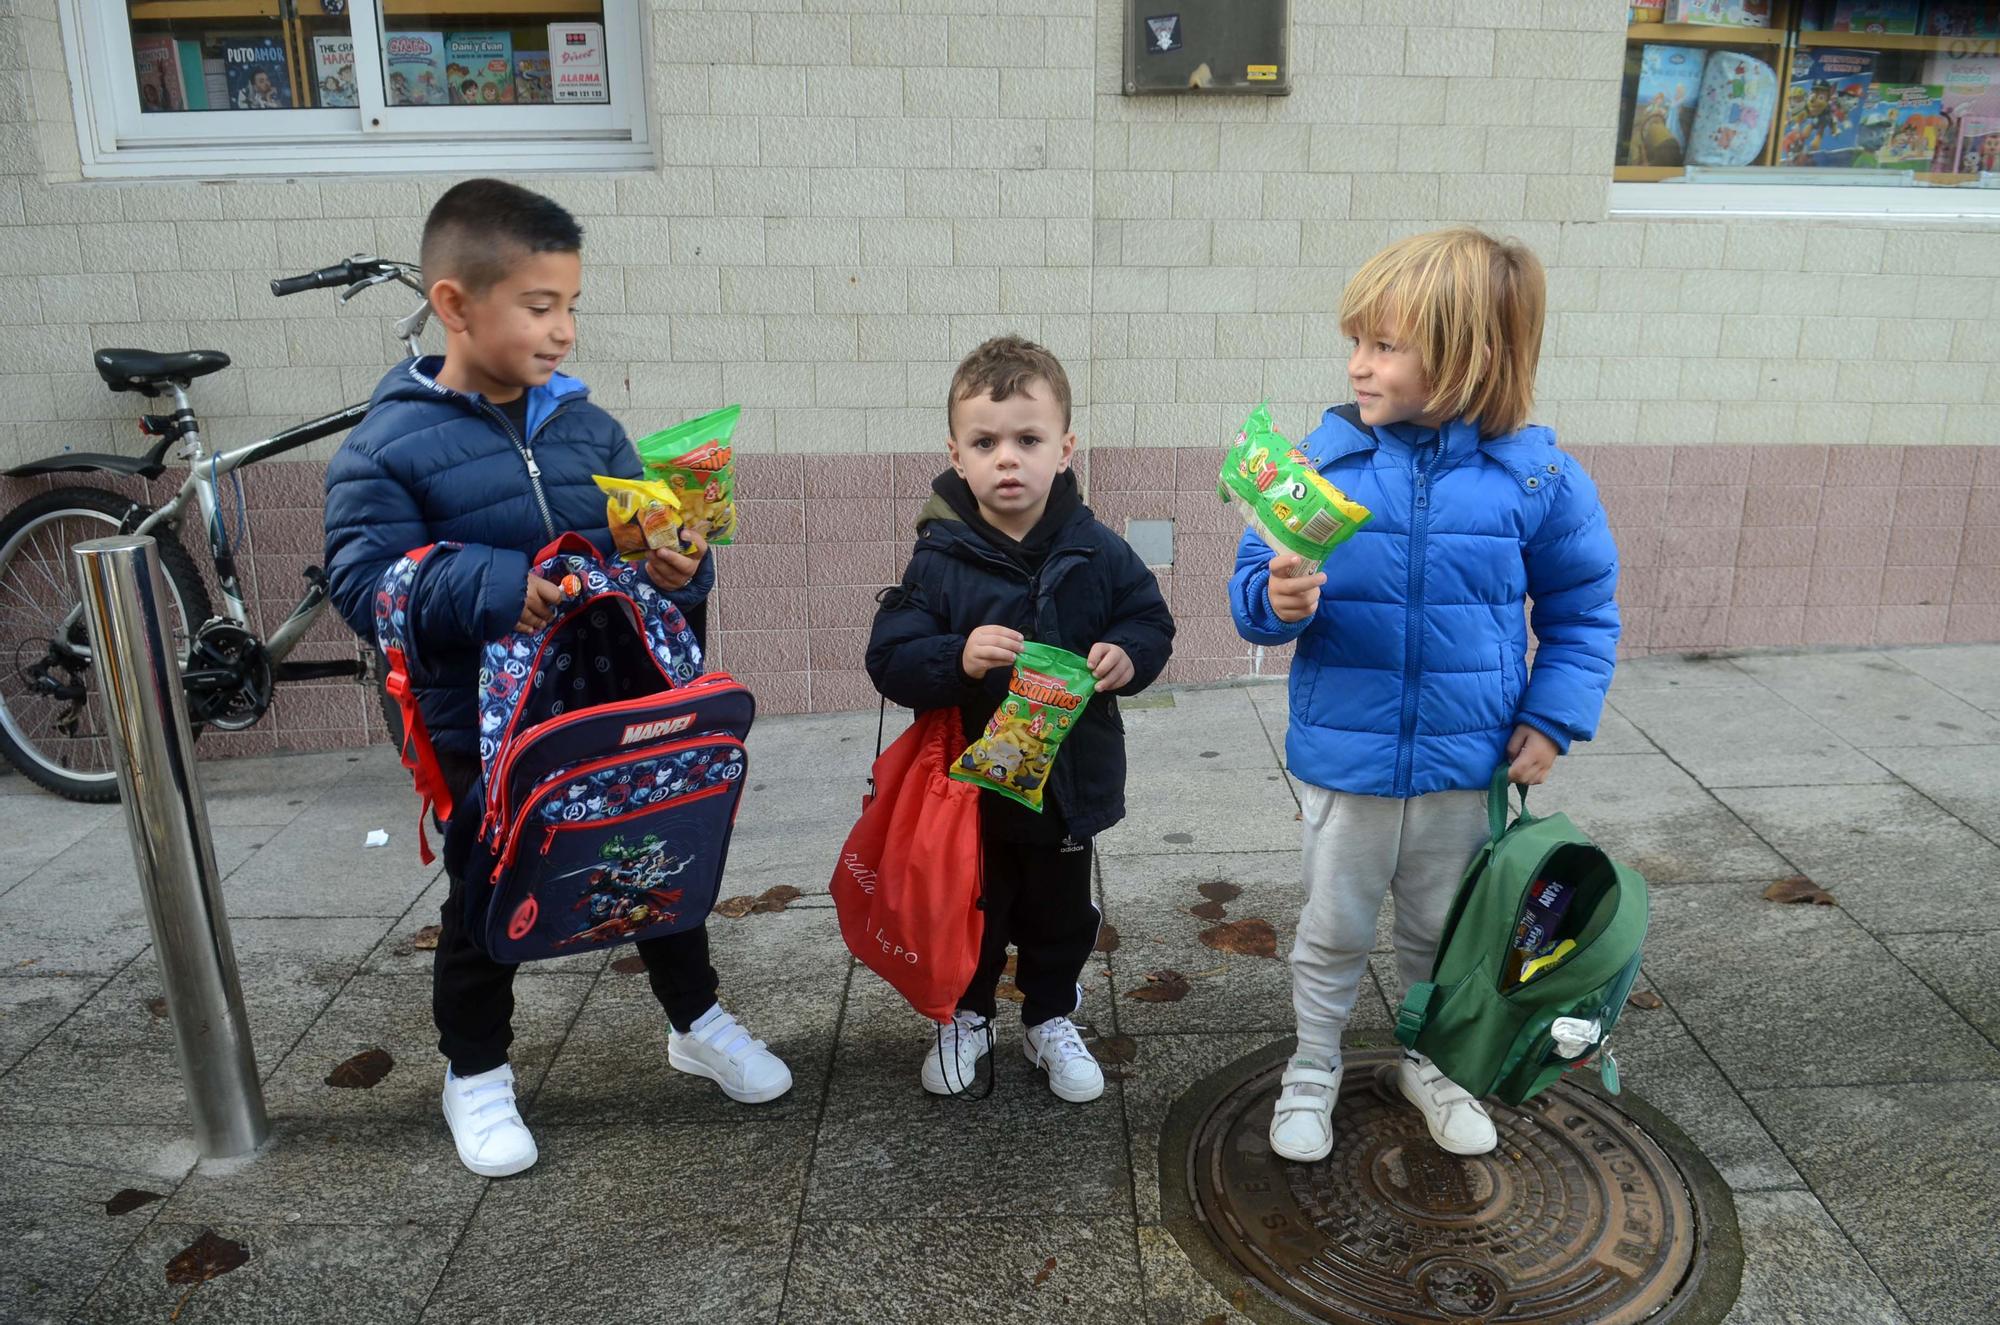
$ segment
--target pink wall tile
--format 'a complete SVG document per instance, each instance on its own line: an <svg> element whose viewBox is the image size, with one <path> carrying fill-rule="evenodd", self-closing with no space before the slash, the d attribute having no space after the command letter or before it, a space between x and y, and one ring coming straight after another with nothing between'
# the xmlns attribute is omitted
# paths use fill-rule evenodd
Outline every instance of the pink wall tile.
<svg viewBox="0 0 2000 1325"><path fill-rule="evenodd" d="M1657 649L1680 650L1725 647L1727 643L1729 608L1725 606L1699 606L1678 608L1662 608L1654 615L1649 646Z"/></svg>
<svg viewBox="0 0 2000 1325"><path fill-rule="evenodd" d="M1801 603L1787 606L1733 606L1729 613L1726 644L1730 647L1769 647L1792 646L1803 643L1806 607Z"/></svg>
<svg viewBox="0 0 2000 1325"><path fill-rule="evenodd" d="M1966 529L1961 546L1961 564L1990 565L2000 564L2000 526L1974 526Z"/></svg>
<svg viewBox="0 0 2000 1325"><path fill-rule="evenodd" d="M806 582L808 586L831 585L864 585L882 586L898 582L909 550L905 545L889 542L815 543L806 559Z"/></svg>
<svg viewBox="0 0 2000 1325"><path fill-rule="evenodd" d="M1666 513L1667 527L1731 528L1740 526L1743 522L1747 491L1744 485L1676 484L1670 493Z"/></svg>
<svg viewBox="0 0 2000 1325"><path fill-rule="evenodd" d="M720 637L740 631L796 629L807 620L808 604L814 596L802 587L740 588L731 580L723 580L711 602L711 620Z"/></svg>
<svg viewBox="0 0 2000 1325"><path fill-rule="evenodd" d="M1761 567L1739 566L1734 573L1732 605L1744 607L1773 607L1806 604L1811 570L1806 565Z"/></svg>
<svg viewBox="0 0 2000 1325"><path fill-rule="evenodd" d="M1804 638L1816 644L1868 644L1874 642L1874 621L1878 609L1874 606L1830 606L1808 606L1805 617Z"/></svg>
<svg viewBox="0 0 2000 1325"><path fill-rule="evenodd" d="M1946 637L1947 643L1966 643L2000 641L2000 602L1984 603L1954 602L1949 609Z"/></svg>
<svg viewBox="0 0 2000 1325"><path fill-rule="evenodd" d="M893 460L889 455L848 455L816 455L804 457L804 496L816 499L834 497L881 497L890 491Z"/></svg>
<svg viewBox="0 0 2000 1325"><path fill-rule="evenodd" d="M806 583L806 549L802 546L766 545L734 545L714 550L717 561L718 592L728 592L732 589L750 590L768 587L794 587Z"/></svg>
<svg viewBox="0 0 2000 1325"><path fill-rule="evenodd" d="M1247 661L1231 658L1193 658L1184 660L1177 657L1169 671L1170 684L1196 684L1241 676L1247 673Z"/></svg>
<svg viewBox="0 0 2000 1325"><path fill-rule="evenodd" d="M840 628L817 628L802 633L807 641L809 669L816 674L823 669L838 671L865 671L866 650L870 631L866 628L844 627Z"/></svg>
<svg viewBox="0 0 2000 1325"><path fill-rule="evenodd" d="M1091 453L1089 478L1092 489L1101 492L1172 491L1177 483L1175 454L1171 448L1139 447L1093 448ZM1216 461L1219 469L1221 455L1217 452Z"/></svg>
<svg viewBox="0 0 2000 1325"><path fill-rule="evenodd" d="M738 498L770 499L801 498L804 494L803 477L805 468L799 456L749 453L738 451L734 456Z"/></svg>
<svg viewBox="0 0 2000 1325"><path fill-rule="evenodd" d="M916 498L919 505L931 495L933 480L949 467L949 455L941 444L935 452L911 453L897 453L892 458L892 481L889 495L901 499Z"/></svg>
<svg viewBox="0 0 2000 1325"><path fill-rule="evenodd" d="M1671 572L1678 568L1698 567L1715 568L1733 568L1738 562L1740 530L1735 527L1702 527L1671 524L1661 530L1660 555L1661 564Z"/></svg>
<svg viewBox="0 0 2000 1325"><path fill-rule="evenodd" d="M1958 569L1952 596L1952 604L1987 605L2000 604L2000 564L1962 562Z"/></svg>
<svg viewBox="0 0 2000 1325"><path fill-rule="evenodd" d="M1979 487L1973 489L1967 511L1966 522L1968 526L2000 526L2000 487Z"/></svg>
<svg viewBox="0 0 2000 1325"><path fill-rule="evenodd" d="M880 697L865 671L851 669L845 670L822 671L816 667L810 675L811 711L824 712L878 708Z"/></svg>
<svg viewBox="0 0 2000 1325"><path fill-rule="evenodd" d="M1873 642L1879 644L1927 644L1944 642L1949 609L1943 605L1884 605L1877 609Z"/></svg>
<svg viewBox="0 0 2000 1325"><path fill-rule="evenodd" d="M736 679L748 687L756 697L759 717L764 717L811 712L810 674L801 671L784 673L762 672L732 672Z"/></svg>
<svg viewBox="0 0 2000 1325"><path fill-rule="evenodd" d="M1614 526L1614 539L1618 548L1621 567L1657 567L1661 561L1661 530L1656 526Z"/></svg>
<svg viewBox="0 0 2000 1325"><path fill-rule="evenodd" d="M1664 485L1670 481L1674 448L1667 446L1618 445L1601 447L1597 452L1590 474L1601 485L1625 486L1644 485Z"/></svg>
<svg viewBox="0 0 2000 1325"><path fill-rule="evenodd" d="M802 544L805 540L805 503L798 499L771 500L761 499L743 499L738 502L738 527L734 542L738 544Z"/></svg>
<svg viewBox="0 0 2000 1325"><path fill-rule="evenodd" d="M1924 486L1958 487L1970 484L1976 471L1980 453L1984 448L1962 445L1913 446L1905 447L1900 480L1903 487Z"/></svg>
<svg viewBox="0 0 2000 1325"><path fill-rule="evenodd" d="M1749 479L1752 454L1756 448L1744 445L1720 444L1716 445L1685 445L1674 447L1670 473L1671 481L1676 488L1686 485L1742 485Z"/></svg>
<svg viewBox="0 0 2000 1325"><path fill-rule="evenodd" d="M882 497L844 497L825 500L808 500L803 503L806 516L806 543L892 542L907 530L914 540L914 521L904 517L909 503Z"/></svg>
<svg viewBox="0 0 2000 1325"><path fill-rule="evenodd" d="M1825 482L1829 487L1863 486L1893 490L1900 482L1903 446L1844 445L1831 448Z"/></svg>
<svg viewBox="0 0 2000 1325"><path fill-rule="evenodd" d="M1665 484L1637 485L1603 486L1600 490L1600 498L1614 529L1656 527L1664 520L1670 487Z"/></svg>
<svg viewBox="0 0 2000 1325"><path fill-rule="evenodd" d="M1649 609L1658 606L1662 590L1661 583L1664 571L1657 567L1632 567L1621 563L1617 595L1621 612Z"/></svg>
<svg viewBox="0 0 2000 1325"><path fill-rule="evenodd" d="M808 667L808 632L796 630L739 630L716 633L710 642L710 651L714 664L734 674L770 672L803 671Z"/></svg>
<svg viewBox="0 0 2000 1325"><path fill-rule="evenodd" d="M1894 506L1894 519L1898 525L1946 526L1963 528L1971 490L1967 487L1905 487L1897 491Z"/></svg>
<svg viewBox="0 0 2000 1325"><path fill-rule="evenodd" d="M1750 488L1746 496L1743 523L1747 527L1811 525L1819 519L1821 489L1815 485L1777 485Z"/></svg>
<svg viewBox="0 0 2000 1325"><path fill-rule="evenodd" d="M1212 486L1204 490L1192 491L1184 490L1175 495L1173 515L1180 530L1192 534L1221 534L1234 539L1240 536L1245 527L1241 506L1221 501Z"/></svg>
<svg viewBox="0 0 2000 1325"><path fill-rule="evenodd" d="M1886 562L1889 530L1885 527L1867 528L1851 528L1831 527L1823 523L1818 532L1815 543L1814 565L1841 566L1880 566Z"/></svg>
<svg viewBox="0 0 2000 1325"><path fill-rule="evenodd" d="M1726 605L1730 604L1735 576L1733 566L1706 567L1674 564L1671 559L1663 571L1660 594L1660 606L1665 609L1674 609Z"/></svg>
<svg viewBox="0 0 2000 1325"><path fill-rule="evenodd" d="M1953 567L1958 564L1961 544L1965 531L1959 526L1930 527L1900 524L1891 529L1886 564L1893 567L1925 566L1934 567Z"/></svg>
<svg viewBox="0 0 2000 1325"><path fill-rule="evenodd" d="M1826 471L1828 448L1822 445L1770 445L1755 447L1750 468L1750 482L1757 486L1792 485L1808 485L1816 487L1823 483Z"/></svg>
<svg viewBox="0 0 2000 1325"><path fill-rule="evenodd" d="M1979 448L1977 469L1974 480L1976 486L2000 487L2000 446L1985 446Z"/></svg>
<svg viewBox="0 0 2000 1325"><path fill-rule="evenodd" d="M1222 657L1241 657L1248 660L1251 646L1239 636L1231 620L1225 617L1201 617L1177 620L1177 632L1174 644L1175 658Z"/></svg>
<svg viewBox="0 0 2000 1325"><path fill-rule="evenodd" d="M1873 606L1879 603L1882 572L1880 566L1854 566L1816 565L1812 568L1806 603L1816 606Z"/></svg>
<svg viewBox="0 0 2000 1325"><path fill-rule="evenodd" d="M835 585L814 588L808 592L802 591L799 610L787 620L794 628L801 622L807 622L816 627L857 627L871 624L878 607L877 596L882 586L860 585Z"/></svg>
<svg viewBox="0 0 2000 1325"><path fill-rule="evenodd" d="M1745 528L1740 532L1738 548L1738 563L1747 567L1788 566L1806 566L1811 564L1818 531L1812 527L1775 527L1771 528Z"/></svg>
<svg viewBox="0 0 2000 1325"><path fill-rule="evenodd" d="M1955 567L1948 565L1926 565L1904 566L1893 565L1884 569L1880 592L1880 602L1884 605L1947 605L1951 602L1956 575Z"/></svg>

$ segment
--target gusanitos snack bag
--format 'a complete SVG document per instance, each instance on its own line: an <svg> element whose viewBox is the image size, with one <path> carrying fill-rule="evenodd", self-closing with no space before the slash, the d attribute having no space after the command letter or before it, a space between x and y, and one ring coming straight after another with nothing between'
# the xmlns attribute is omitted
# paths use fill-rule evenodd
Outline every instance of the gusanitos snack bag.
<svg viewBox="0 0 2000 1325"><path fill-rule="evenodd" d="M592 481L607 494L606 516L615 551L621 560L635 562L645 559L650 548L681 549L680 530L683 522L680 502L672 488L664 482L629 480L595 474Z"/></svg>
<svg viewBox="0 0 2000 1325"><path fill-rule="evenodd" d="M1245 520L1277 553L1294 552L1303 558L1307 574L1317 570L1331 549L1352 535L1372 516L1367 508L1349 499L1322 476L1308 458L1271 427L1268 402L1254 408L1224 459L1217 491L1223 500L1241 503Z"/></svg>
<svg viewBox="0 0 2000 1325"><path fill-rule="evenodd" d="M1085 658L1048 644L1025 642L1011 674L1008 695L990 719L982 736L966 749L950 770L950 778L969 782L1013 799L1039 813L1052 764L1059 747L1078 722L1097 684Z"/></svg>
<svg viewBox="0 0 2000 1325"><path fill-rule="evenodd" d="M649 435L635 444L649 478L670 485L679 500L682 524L709 544L731 544L737 521L734 492L732 433L741 413L741 405L731 406Z"/></svg>

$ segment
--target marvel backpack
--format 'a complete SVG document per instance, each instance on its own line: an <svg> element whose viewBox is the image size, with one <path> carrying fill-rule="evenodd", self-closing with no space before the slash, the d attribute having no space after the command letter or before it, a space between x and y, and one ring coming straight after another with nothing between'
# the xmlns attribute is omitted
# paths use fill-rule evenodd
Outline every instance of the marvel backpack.
<svg viewBox="0 0 2000 1325"><path fill-rule="evenodd" d="M1476 1097L1492 1096L1509 1105L1521 1104L1594 1056L1606 1088L1617 1093L1619 1076L1607 1042L1638 974L1648 915L1648 890L1641 874L1611 859L1560 813L1539 818L1526 813L1526 788L1521 788L1522 812L1509 823L1509 767L1499 767L1489 790L1489 837L1467 869L1446 920L1430 980L1410 988L1398 1013L1398 1041L1430 1057L1448 1078ZM1552 881L1573 890L1559 918L1538 933L1532 892ZM1526 950L1516 951L1524 931L1531 933Z"/></svg>
<svg viewBox="0 0 2000 1325"><path fill-rule="evenodd" d="M586 539L568 533L537 555L532 572L562 586L566 595L541 631L509 634L484 646L478 680L481 775L463 804L453 805L411 689L424 670L406 630L408 605L423 579L458 549L447 542L416 549L386 571L377 600L377 639L389 661L388 689L404 716L403 760L425 805L446 820L446 865L462 880L467 930L494 960L515 963L663 936L700 925L714 905L748 764L744 743L754 716L754 698L725 673L701 674L700 649L679 610L634 566L606 562Z"/></svg>

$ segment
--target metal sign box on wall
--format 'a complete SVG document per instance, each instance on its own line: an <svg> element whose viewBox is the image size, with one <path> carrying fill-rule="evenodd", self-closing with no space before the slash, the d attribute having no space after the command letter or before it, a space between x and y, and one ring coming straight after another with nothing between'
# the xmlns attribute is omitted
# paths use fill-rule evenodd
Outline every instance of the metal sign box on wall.
<svg viewBox="0 0 2000 1325"><path fill-rule="evenodd" d="M1291 90L1288 48L1289 0L1125 0L1125 55L1124 90L1127 95L1200 92L1238 94L1287 95Z"/></svg>

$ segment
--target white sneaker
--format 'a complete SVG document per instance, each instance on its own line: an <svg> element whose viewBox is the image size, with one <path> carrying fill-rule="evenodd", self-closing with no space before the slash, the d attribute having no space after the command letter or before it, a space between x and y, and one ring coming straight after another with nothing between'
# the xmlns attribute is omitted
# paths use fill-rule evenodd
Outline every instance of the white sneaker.
<svg viewBox="0 0 2000 1325"><path fill-rule="evenodd" d="M1024 1037L1024 1052L1029 1062L1047 1073L1051 1091L1066 1101L1080 1103L1097 1099L1104 1091L1105 1081L1101 1068L1083 1043L1079 1029L1066 1017L1056 1017L1026 1030Z"/></svg>
<svg viewBox="0 0 2000 1325"><path fill-rule="evenodd" d="M488 1177L502 1177L521 1172L538 1162L538 1146L520 1118L514 1096L514 1076L508 1063L488 1071L460 1079L448 1068L442 1095L443 1110L461 1161L471 1172Z"/></svg>
<svg viewBox="0 0 2000 1325"><path fill-rule="evenodd" d="M1486 1107L1449 1079L1427 1057L1407 1051L1398 1069L1398 1084L1403 1095L1421 1111L1432 1139L1445 1151L1464 1157L1490 1153L1497 1146L1497 1133Z"/></svg>
<svg viewBox="0 0 2000 1325"><path fill-rule="evenodd" d="M1268 1136L1272 1151L1282 1158L1297 1162L1315 1162L1325 1159L1333 1148L1330 1116L1339 1093L1344 1067L1337 1064L1330 1072L1318 1065L1318 1060L1308 1057L1297 1057L1291 1060L1281 1078L1281 1091L1274 1108Z"/></svg>
<svg viewBox="0 0 2000 1325"><path fill-rule="evenodd" d="M693 1024L688 1033L669 1030L669 1062L676 1069L715 1081L727 1096L738 1102L752 1104L772 1101L789 1091L794 1081L786 1065L717 1004Z"/></svg>
<svg viewBox="0 0 2000 1325"><path fill-rule="evenodd" d="M956 1012L952 1022L938 1027L934 1038L935 1042L925 1056L919 1077L925 1090L937 1095L954 1095L969 1089L976 1079L978 1061L992 1049L993 1034L990 1021L974 1013L962 1009Z"/></svg>

